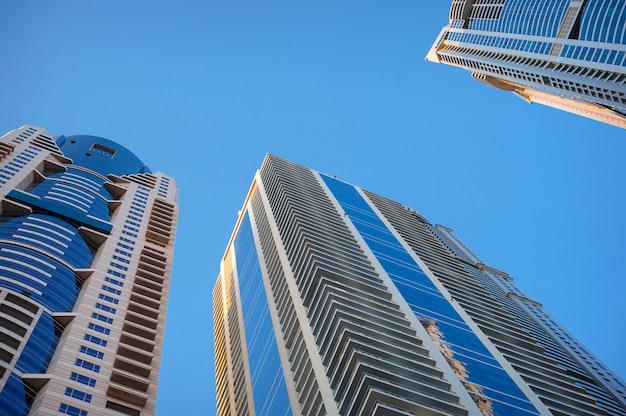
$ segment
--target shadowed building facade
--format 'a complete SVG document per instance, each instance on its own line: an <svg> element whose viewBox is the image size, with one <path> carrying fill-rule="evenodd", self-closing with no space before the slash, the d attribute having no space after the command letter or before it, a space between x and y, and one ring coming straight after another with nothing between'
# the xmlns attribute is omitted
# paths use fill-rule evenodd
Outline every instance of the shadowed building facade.
<svg viewBox="0 0 626 416"><path fill-rule="evenodd" d="M25 125L0 137L0 415L154 415L177 216L177 185L172 179L161 173L153 173L130 151L110 140L91 136L50 137L44 129Z"/></svg>
<svg viewBox="0 0 626 416"><path fill-rule="evenodd" d="M608 415L626 414L624 383L517 287L510 276L484 264L447 228L433 224L416 212L396 202L269 154L255 177L224 256L213 294L217 398L217 415Z"/></svg>
<svg viewBox="0 0 626 416"><path fill-rule="evenodd" d="M448 25L444 27L427 56L427 60L470 70L474 78L480 82L515 94L530 103L536 102L620 127L626 128L626 0L452 0Z"/></svg>

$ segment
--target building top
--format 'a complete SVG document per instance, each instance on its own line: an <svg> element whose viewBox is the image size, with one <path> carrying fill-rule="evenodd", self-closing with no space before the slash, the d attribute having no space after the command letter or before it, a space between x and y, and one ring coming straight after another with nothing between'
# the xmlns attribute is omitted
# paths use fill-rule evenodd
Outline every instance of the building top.
<svg viewBox="0 0 626 416"><path fill-rule="evenodd" d="M55 138L57 144L65 156L71 158L74 165L84 166L96 172L105 176L112 174L120 176L126 174L151 173L150 169L135 155L132 152L116 142L101 137L86 135L80 135L66 136L62 135Z"/></svg>

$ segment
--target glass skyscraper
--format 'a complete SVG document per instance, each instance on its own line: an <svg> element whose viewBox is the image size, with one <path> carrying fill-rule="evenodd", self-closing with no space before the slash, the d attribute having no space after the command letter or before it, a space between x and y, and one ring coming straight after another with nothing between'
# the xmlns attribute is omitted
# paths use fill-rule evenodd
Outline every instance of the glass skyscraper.
<svg viewBox="0 0 626 416"><path fill-rule="evenodd" d="M153 173L130 151L110 140L91 136L50 136L41 128L23 126L0 137L0 414L7 416L57 414L76 415L154 415L176 226L178 190L175 181L161 173Z"/></svg>
<svg viewBox="0 0 626 416"><path fill-rule="evenodd" d="M427 60L463 68L472 72L472 76L481 83L512 92L530 103L540 103L620 127L626 128L626 0L452 0L448 25L444 27L427 56Z"/></svg>
<svg viewBox="0 0 626 416"><path fill-rule="evenodd" d="M353 185L269 154L255 177L226 250L213 293L217 399L217 415L385 415L626 415L626 385L518 287L510 276L483 263L449 228L433 224L412 209Z"/></svg>

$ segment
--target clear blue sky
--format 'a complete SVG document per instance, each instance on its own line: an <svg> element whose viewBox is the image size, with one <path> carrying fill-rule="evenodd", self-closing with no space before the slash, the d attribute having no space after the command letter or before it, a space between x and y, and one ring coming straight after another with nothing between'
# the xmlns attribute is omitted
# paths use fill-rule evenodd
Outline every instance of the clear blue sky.
<svg viewBox="0 0 626 416"><path fill-rule="evenodd" d="M136 153L154 171L164 171L177 180L180 188L180 217L169 305L157 415L211 415L215 413L214 392L211 292L226 245L255 172L268 152L332 175L401 202L435 222L448 226L489 265L509 273L519 285L607 364L626 379L626 334L624 330L626 279L626 200L624 195L626 131L538 105L530 105L512 95L476 83L467 72L423 61L425 55L447 19L450 1L210 1L39 0L0 3L0 129L2 133L27 123L46 128L50 134L92 134L118 141Z"/></svg>

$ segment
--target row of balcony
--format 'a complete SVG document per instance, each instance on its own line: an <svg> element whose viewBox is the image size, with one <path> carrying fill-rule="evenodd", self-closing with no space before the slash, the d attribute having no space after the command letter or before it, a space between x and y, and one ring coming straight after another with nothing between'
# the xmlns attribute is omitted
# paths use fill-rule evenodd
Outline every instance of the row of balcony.
<svg viewBox="0 0 626 416"><path fill-rule="evenodd" d="M108 392L109 397L121 400L132 405L144 407L149 397L148 392L151 381L152 362L155 356L156 339L158 334L159 318L161 310L161 299L164 287L166 261L165 257L144 248L140 254L140 259L135 276L128 307L112 372Z"/></svg>
<svg viewBox="0 0 626 416"><path fill-rule="evenodd" d="M427 350L423 347L409 321L389 291L313 173L310 170L272 158L261 173L268 195L286 253L295 277L299 293L293 293L307 310L308 325L312 329L339 412L346 415L374 414L374 410L383 414L393 406L400 411L431 415L446 414L463 415L467 413ZM294 343L295 350L302 347Z"/></svg>
<svg viewBox="0 0 626 416"><path fill-rule="evenodd" d="M4 291L0 291L0 390L1 392L10 372L8 369L13 368L24 346L24 342L27 334L36 321L40 308L34 304L12 293Z"/></svg>

